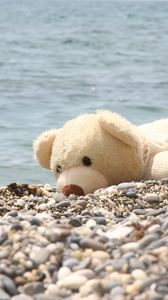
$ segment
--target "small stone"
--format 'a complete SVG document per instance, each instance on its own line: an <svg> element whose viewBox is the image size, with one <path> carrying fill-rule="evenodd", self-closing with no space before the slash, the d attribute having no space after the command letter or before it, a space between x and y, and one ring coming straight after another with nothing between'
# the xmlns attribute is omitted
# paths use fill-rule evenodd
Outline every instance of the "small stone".
<svg viewBox="0 0 168 300"><path fill-rule="evenodd" d="M84 200L77 200L77 202L76 200L74 204L77 206L81 206L84 210L86 208L87 204L88 203Z"/></svg>
<svg viewBox="0 0 168 300"><path fill-rule="evenodd" d="M152 242L158 239L159 235L158 237L158 234L149 234L145 236L139 241L138 246L139 249L142 249L146 247Z"/></svg>
<svg viewBox="0 0 168 300"><path fill-rule="evenodd" d="M80 263L78 259L74 258L70 258L66 259L63 263L63 266L67 267L71 269L75 266L78 265L80 264L78 263Z"/></svg>
<svg viewBox="0 0 168 300"><path fill-rule="evenodd" d="M55 200L51 198L48 202L47 205L50 209L51 208L55 207Z"/></svg>
<svg viewBox="0 0 168 300"><path fill-rule="evenodd" d="M4 243L7 239L8 237L7 233L5 232L0 228L0 245Z"/></svg>
<svg viewBox="0 0 168 300"><path fill-rule="evenodd" d="M12 297L11 300L33 300L33 298L32 297L27 295L23 293L20 294Z"/></svg>
<svg viewBox="0 0 168 300"><path fill-rule="evenodd" d="M129 189L126 193L126 196L130 198L133 198L134 199L138 197L136 192L133 190Z"/></svg>
<svg viewBox="0 0 168 300"><path fill-rule="evenodd" d="M17 292L16 286L13 280L9 277L4 275L0 275L0 287L4 287L3 288L8 294L12 296L18 293Z"/></svg>
<svg viewBox="0 0 168 300"><path fill-rule="evenodd" d="M114 287L111 291L110 296L114 298L115 299L114 297L117 295L124 295L125 293L125 291L123 287L121 286L118 286Z"/></svg>
<svg viewBox="0 0 168 300"><path fill-rule="evenodd" d="M89 238L85 237L87 238L82 238L80 242L80 247L85 249L86 248L90 248L94 250L105 250L105 246L101 243L96 241L96 240Z"/></svg>
<svg viewBox="0 0 168 300"><path fill-rule="evenodd" d="M56 296L52 295L43 294L39 293L41 294L34 295L34 300L56 300ZM57 299L59 300L59 298Z"/></svg>
<svg viewBox="0 0 168 300"><path fill-rule="evenodd" d="M161 214L166 212L166 207L162 207L164 208L154 209L146 213L145 216L157 216Z"/></svg>
<svg viewBox="0 0 168 300"><path fill-rule="evenodd" d="M70 219L68 223L73 226L76 227L78 227L82 225L82 223L78 217L74 217Z"/></svg>
<svg viewBox="0 0 168 300"><path fill-rule="evenodd" d="M58 281L57 284L59 288L64 288L74 290L74 289L76 290L80 288L80 287L86 283L87 279L86 277L78 275L70 274L71 275L67 276L64 278Z"/></svg>
<svg viewBox="0 0 168 300"><path fill-rule="evenodd" d="M96 225L96 221L94 219L90 219L86 222L85 226L89 228L94 228Z"/></svg>
<svg viewBox="0 0 168 300"><path fill-rule="evenodd" d="M24 293L29 295L32 296L35 294L42 293L44 292L44 286L42 282L30 282L32 283L28 283L24 285L23 289Z"/></svg>
<svg viewBox="0 0 168 300"><path fill-rule="evenodd" d="M54 243L60 241L65 240L65 239L68 235L69 237L70 231L67 227L67 229L63 228L50 228L52 229L48 229L45 231L45 235L50 242Z"/></svg>
<svg viewBox="0 0 168 300"><path fill-rule="evenodd" d="M71 274L71 272L70 268L69 268L65 266L64 266L60 268L57 275L58 280L60 280Z"/></svg>
<svg viewBox="0 0 168 300"><path fill-rule="evenodd" d="M144 201L149 202L159 202L159 196L157 194L153 193L147 193L143 198Z"/></svg>
<svg viewBox="0 0 168 300"><path fill-rule="evenodd" d="M25 200L21 199L18 199L16 203L16 206L20 206L18 207L23 208L25 205Z"/></svg>
<svg viewBox="0 0 168 300"><path fill-rule="evenodd" d="M130 235L134 230L134 228L130 226L117 225L114 229L107 231L105 235L110 239L116 239L120 240Z"/></svg>
<svg viewBox="0 0 168 300"><path fill-rule="evenodd" d="M47 210L47 206L48 207L46 203L41 203L38 207L38 208L40 211L44 211Z"/></svg>
<svg viewBox="0 0 168 300"><path fill-rule="evenodd" d="M56 202L60 202L64 200L65 198L64 194L63 193L55 192L57 193L53 194L52 198L53 196L53 198Z"/></svg>
<svg viewBox="0 0 168 300"><path fill-rule="evenodd" d="M121 246L121 248L123 252L136 251L138 247L138 246L137 242L128 242L130 243L126 243Z"/></svg>
<svg viewBox="0 0 168 300"><path fill-rule="evenodd" d="M31 225L39 226L43 223L37 218L35 217L31 219L30 222Z"/></svg>
<svg viewBox="0 0 168 300"><path fill-rule="evenodd" d="M30 259L34 260L33 261L37 266L47 261L50 255L50 252L46 249L48 248L37 247L39 246L34 246L33 245L32 250L30 254Z"/></svg>
<svg viewBox="0 0 168 300"><path fill-rule="evenodd" d="M82 297L82 299L85 295L85 297L88 296L94 292L98 292L97 293L101 292L102 288L101 284L101 280L97 278L93 279L92 279L88 281L83 285L81 285L80 290L80 294Z"/></svg>
<svg viewBox="0 0 168 300"><path fill-rule="evenodd" d="M95 258L101 261L102 262L106 261L106 260L110 259L110 257L108 253L104 251L96 250L98 251L94 251L91 256L93 257L91 258Z"/></svg>
<svg viewBox="0 0 168 300"><path fill-rule="evenodd" d="M18 212L14 210L12 210L8 212L7 215L15 218L18 216Z"/></svg>
<svg viewBox="0 0 168 300"><path fill-rule="evenodd" d="M56 208L59 208L57 209L62 208L66 208L70 205L70 201L69 200L66 200L62 201L57 204L56 203Z"/></svg>
<svg viewBox="0 0 168 300"><path fill-rule="evenodd" d="M135 188L137 187L137 183L135 182L125 182L127 183L122 183L118 184L117 189L120 190L125 190Z"/></svg>
<svg viewBox="0 0 168 300"><path fill-rule="evenodd" d="M146 212L146 209L139 209L141 208L137 209L139 208L135 209L134 208L133 213L135 213L137 215L142 215L146 214L147 210Z"/></svg>
<svg viewBox="0 0 168 300"><path fill-rule="evenodd" d="M137 279L135 280L140 280L144 281L148 278L146 274L143 270L139 269L134 269L131 274L132 274L133 278Z"/></svg>
<svg viewBox="0 0 168 300"><path fill-rule="evenodd" d="M93 271L94 270L88 269L83 269L76 271L72 274L83 276L87 278L89 280L93 278L94 278L95 274Z"/></svg>
<svg viewBox="0 0 168 300"><path fill-rule="evenodd" d="M94 220L95 220L97 224L102 225L106 225L107 223L106 219L103 217L95 217Z"/></svg>
<svg viewBox="0 0 168 300"><path fill-rule="evenodd" d="M17 230L22 230L23 229L22 225L18 222L13 224L12 223L11 230L12 230L19 231Z"/></svg>

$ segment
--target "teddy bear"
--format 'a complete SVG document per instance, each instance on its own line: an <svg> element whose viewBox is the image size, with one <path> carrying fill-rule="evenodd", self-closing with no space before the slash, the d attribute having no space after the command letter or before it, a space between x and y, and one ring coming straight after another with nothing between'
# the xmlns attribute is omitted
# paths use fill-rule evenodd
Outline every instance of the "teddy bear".
<svg viewBox="0 0 168 300"><path fill-rule="evenodd" d="M159 179L168 177L168 119L164 119L140 126L136 126L120 115L109 111L98 111L94 114L85 114L69 121L61 129L53 129L42 133L34 142L34 147L35 155L38 161L44 168L51 169L57 179L57 191L64 193L67 197L71 194L79 195L85 195L101 188L105 188L112 185L116 185L122 182L146 180L151 179Z"/></svg>

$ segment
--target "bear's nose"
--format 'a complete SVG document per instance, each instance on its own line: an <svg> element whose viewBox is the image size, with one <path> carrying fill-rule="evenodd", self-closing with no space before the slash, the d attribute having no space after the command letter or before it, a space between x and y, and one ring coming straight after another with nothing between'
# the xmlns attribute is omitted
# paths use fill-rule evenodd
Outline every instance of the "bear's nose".
<svg viewBox="0 0 168 300"><path fill-rule="evenodd" d="M83 189L79 186L71 184L69 185L64 186L63 191L64 195L69 196L70 194L74 194L79 196L84 195L84 193Z"/></svg>

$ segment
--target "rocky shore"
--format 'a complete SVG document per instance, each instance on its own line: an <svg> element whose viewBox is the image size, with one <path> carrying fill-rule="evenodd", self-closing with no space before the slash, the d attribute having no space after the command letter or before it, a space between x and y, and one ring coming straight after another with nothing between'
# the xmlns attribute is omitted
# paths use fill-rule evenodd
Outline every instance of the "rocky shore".
<svg viewBox="0 0 168 300"><path fill-rule="evenodd" d="M168 178L160 181L153 181L124 183L97 191L93 194L78 197L73 195L66 197L49 185L33 185L12 183L6 187L0 187L0 300L27 300L112 300L168 300Z"/></svg>

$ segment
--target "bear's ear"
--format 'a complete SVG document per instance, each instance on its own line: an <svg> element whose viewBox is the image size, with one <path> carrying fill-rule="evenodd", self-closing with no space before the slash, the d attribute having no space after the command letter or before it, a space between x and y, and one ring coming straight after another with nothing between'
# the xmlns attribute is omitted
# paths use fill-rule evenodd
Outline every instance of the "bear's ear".
<svg viewBox="0 0 168 300"><path fill-rule="evenodd" d="M138 128L129 122L129 121L117 114L109 111L99 111L97 112L99 121L101 127L114 137L124 143L132 147L137 147L140 145L141 141L140 135L138 133Z"/></svg>
<svg viewBox="0 0 168 300"><path fill-rule="evenodd" d="M50 169L50 162L52 150L52 147L57 134L58 130L52 129L53 130L46 131L41 134L34 142L33 144L35 155L35 156L39 162L44 168L49 169Z"/></svg>

